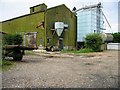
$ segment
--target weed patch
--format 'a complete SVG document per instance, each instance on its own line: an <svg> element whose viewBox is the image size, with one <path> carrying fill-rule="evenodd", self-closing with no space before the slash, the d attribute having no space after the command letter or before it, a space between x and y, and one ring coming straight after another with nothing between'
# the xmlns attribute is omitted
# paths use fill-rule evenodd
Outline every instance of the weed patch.
<svg viewBox="0 0 120 90"><path fill-rule="evenodd" d="M0 60L0 71L5 71L11 69L11 66L12 68L15 64L15 62L14 61L4 60Z"/></svg>

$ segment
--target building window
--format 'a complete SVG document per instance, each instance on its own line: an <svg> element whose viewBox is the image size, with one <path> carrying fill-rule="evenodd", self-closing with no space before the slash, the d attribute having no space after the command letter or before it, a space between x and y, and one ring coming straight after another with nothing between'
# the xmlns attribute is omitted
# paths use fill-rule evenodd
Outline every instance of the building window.
<svg viewBox="0 0 120 90"><path fill-rule="evenodd" d="M32 9L32 12L34 12L34 6Z"/></svg>
<svg viewBox="0 0 120 90"><path fill-rule="evenodd" d="M44 21L41 22L35 27L38 28L42 26L44 29Z"/></svg>
<svg viewBox="0 0 120 90"><path fill-rule="evenodd" d="M96 30L94 30L94 33L96 33Z"/></svg>

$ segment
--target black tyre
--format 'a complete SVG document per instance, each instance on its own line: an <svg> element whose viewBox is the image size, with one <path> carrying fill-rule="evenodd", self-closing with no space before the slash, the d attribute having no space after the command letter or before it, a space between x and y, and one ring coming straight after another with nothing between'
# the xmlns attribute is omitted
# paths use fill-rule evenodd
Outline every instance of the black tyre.
<svg viewBox="0 0 120 90"><path fill-rule="evenodd" d="M13 59L17 61L21 61L23 57L23 55L21 51L19 49L18 51L14 51Z"/></svg>
<svg viewBox="0 0 120 90"><path fill-rule="evenodd" d="M53 53L54 49L54 46L51 46L50 48L50 52L51 50Z"/></svg>
<svg viewBox="0 0 120 90"><path fill-rule="evenodd" d="M54 48L55 47L51 48L51 51L54 52Z"/></svg>

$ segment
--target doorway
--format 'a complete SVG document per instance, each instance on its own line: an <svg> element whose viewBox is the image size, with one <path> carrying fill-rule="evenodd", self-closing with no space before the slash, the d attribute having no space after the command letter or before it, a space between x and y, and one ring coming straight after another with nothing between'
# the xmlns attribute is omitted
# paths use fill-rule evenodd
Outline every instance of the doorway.
<svg viewBox="0 0 120 90"><path fill-rule="evenodd" d="M25 33L24 38L24 46L32 47L33 48L37 48L36 38L37 36L37 32L27 32L29 33Z"/></svg>

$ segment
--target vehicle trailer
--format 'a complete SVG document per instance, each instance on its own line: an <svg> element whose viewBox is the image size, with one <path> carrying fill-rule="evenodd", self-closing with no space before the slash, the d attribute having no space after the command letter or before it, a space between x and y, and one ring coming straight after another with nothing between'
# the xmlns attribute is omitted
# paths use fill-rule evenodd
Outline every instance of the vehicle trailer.
<svg viewBox="0 0 120 90"><path fill-rule="evenodd" d="M25 56L25 52L23 51L28 50L33 50L38 48L36 48L30 47L18 45L6 45L2 47L4 48L3 49L2 54L3 58L8 57L13 57L13 59L17 61L21 61L23 57L24 54Z"/></svg>

